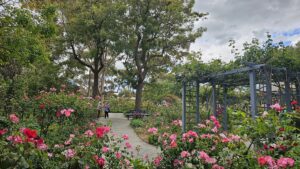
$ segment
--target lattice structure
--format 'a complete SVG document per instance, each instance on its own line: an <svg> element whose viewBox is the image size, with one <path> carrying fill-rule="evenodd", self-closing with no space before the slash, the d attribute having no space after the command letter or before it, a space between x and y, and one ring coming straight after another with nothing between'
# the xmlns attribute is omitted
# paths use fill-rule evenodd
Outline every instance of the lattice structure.
<svg viewBox="0 0 300 169"><path fill-rule="evenodd" d="M275 68L265 64L249 64L245 67L235 69L228 71L215 73L206 75L200 74L198 72L189 77L185 76L178 76L178 78L182 84L182 111L183 131L186 131L186 125L194 122L199 123L201 119L200 112L200 107L205 107L216 116L218 112L222 114L223 118L223 126L226 131L227 129L227 105L232 103L232 101L228 100L228 95L227 93L228 89L234 89L238 87L249 89L250 101L250 105L246 108L249 109L249 114L254 119L257 115L258 110L268 110L272 104L278 101L279 102L286 105L287 111L291 111L292 108L290 103L292 99L297 99L300 103L300 73L291 73L285 68ZM205 92L206 98L205 100L206 104L200 106L200 89L203 84L211 86L211 93ZM217 96L221 96L222 93L222 98L218 100ZM236 105L239 101L233 101Z"/></svg>

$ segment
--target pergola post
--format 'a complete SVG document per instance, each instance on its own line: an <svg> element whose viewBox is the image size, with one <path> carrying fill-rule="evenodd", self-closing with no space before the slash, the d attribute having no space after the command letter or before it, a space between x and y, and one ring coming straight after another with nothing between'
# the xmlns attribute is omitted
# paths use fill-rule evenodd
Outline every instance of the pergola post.
<svg viewBox="0 0 300 169"><path fill-rule="evenodd" d="M212 111L215 117L217 117L216 106L216 86L214 82L212 82L212 106L211 104L212 108Z"/></svg>
<svg viewBox="0 0 300 169"><path fill-rule="evenodd" d="M295 83L296 93L296 98L299 105L300 103L300 87L299 82L296 81Z"/></svg>
<svg viewBox="0 0 300 169"><path fill-rule="evenodd" d="M255 119L256 114L257 110L257 104L256 100L257 102L256 95L256 85L255 70L250 70L249 73L250 90L250 102L251 110L250 110L252 118Z"/></svg>
<svg viewBox="0 0 300 169"><path fill-rule="evenodd" d="M182 85L182 132L185 132L186 128L186 84L185 80L183 80Z"/></svg>
<svg viewBox="0 0 300 169"><path fill-rule="evenodd" d="M198 81L196 81L196 122L197 124L200 123L200 93L199 89L200 85Z"/></svg>
<svg viewBox="0 0 300 169"><path fill-rule="evenodd" d="M271 105L272 105L272 86L271 77L271 73L268 69L267 71L266 69L265 74L266 90L266 102L267 106L266 104L266 109L269 110Z"/></svg>
<svg viewBox="0 0 300 169"><path fill-rule="evenodd" d="M227 109L227 86L225 85L224 84L223 89L224 100L224 104L223 119L223 124L224 130L228 131L226 130L228 130L227 122L228 124Z"/></svg>
<svg viewBox="0 0 300 169"><path fill-rule="evenodd" d="M290 87L290 80L288 72L287 75L285 82L285 102L288 113L289 112L292 110L290 102L291 102L291 98Z"/></svg>

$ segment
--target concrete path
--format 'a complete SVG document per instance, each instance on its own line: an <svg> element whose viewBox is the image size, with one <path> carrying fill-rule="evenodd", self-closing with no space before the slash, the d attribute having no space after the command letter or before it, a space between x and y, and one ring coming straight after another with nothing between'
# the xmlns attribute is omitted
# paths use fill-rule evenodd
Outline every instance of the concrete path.
<svg viewBox="0 0 300 169"><path fill-rule="evenodd" d="M150 160L157 156L158 155L160 151L158 147L153 146L147 143L140 139L131 127L130 124L130 120L128 120L124 117L123 113L110 113L108 119L104 119L104 117L99 118L99 122L105 125L113 124L112 125L112 131L121 136L126 133L129 137L129 138L128 142L132 145L132 149L135 157L143 158L147 154ZM136 149L139 145L140 149L139 153L137 153Z"/></svg>

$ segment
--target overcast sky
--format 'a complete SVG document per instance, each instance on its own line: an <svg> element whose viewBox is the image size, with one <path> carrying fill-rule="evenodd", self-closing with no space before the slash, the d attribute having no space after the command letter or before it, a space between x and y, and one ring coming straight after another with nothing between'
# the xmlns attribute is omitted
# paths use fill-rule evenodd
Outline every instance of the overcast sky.
<svg viewBox="0 0 300 169"><path fill-rule="evenodd" d="M220 58L226 62L233 59L233 55L230 53L230 49L228 46L228 41L233 38L237 43L237 45L240 49L245 41L251 41L252 38L257 38L261 40L266 40L266 31L273 35L274 42L282 41L287 45L292 45L299 41L300 41L300 0L196 0L195 10L201 12L208 12L209 14L206 20L202 21L196 24L207 28L207 32L191 46L191 50L201 50L202 54L203 54L202 59L206 62L212 59Z"/></svg>

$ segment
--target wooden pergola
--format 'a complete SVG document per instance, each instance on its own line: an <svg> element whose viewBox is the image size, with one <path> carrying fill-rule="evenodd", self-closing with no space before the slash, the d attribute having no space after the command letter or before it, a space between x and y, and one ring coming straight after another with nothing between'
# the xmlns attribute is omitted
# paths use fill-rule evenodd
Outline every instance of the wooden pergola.
<svg viewBox="0 0 300 169"><path fill-rule="evenodd" d="M290 72L285 68L275 68L265 64L248 64L247 66L232 70L223 72L214 73L206 75L196 73L189 77L185 76L179 76L178 78L182 85L182 130L185 131L186 129L187 98L187 88L188 84L193 84L192 87L195 88L195 103L188 103L191 104L196 104L195 113L196 123L200 123L200 90L201 84L207 83L211 85L212 92L211 93L211 109L213 114L217 117L216 104L216 86L223 88L223 105L224 109L222 113L223 117L223 124L224 130L228 130L228 118L226 110L227 106L227 92L229 87L245 86L249 86L250 90L250 113L252 118L255 119L257 115L258 108L257 107L257 85L264 85L265 93L264 100L266 104L265 109L266 110L270 109L270 105L275 104L272 101L272 83L277 82L280 84L284 84L284 101L280 102L285 103L287 111L291 111L292 109L290 102L292 97L291 90L291 84L294 83L295 85L296 91L294 95L300 103L300 72ZM276 75L275 81L271 76L275 76ZM261 79L258 84L257 79Z"/></svg>

